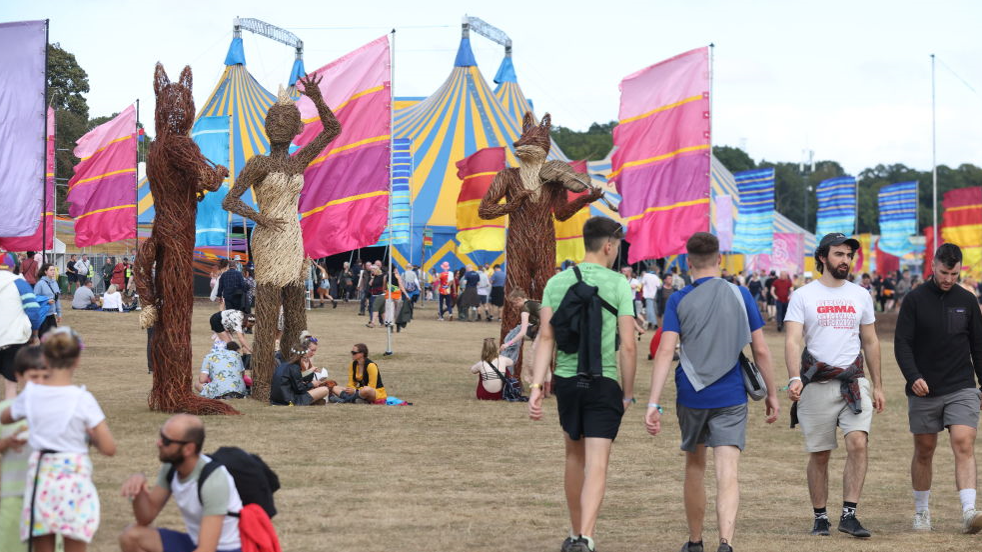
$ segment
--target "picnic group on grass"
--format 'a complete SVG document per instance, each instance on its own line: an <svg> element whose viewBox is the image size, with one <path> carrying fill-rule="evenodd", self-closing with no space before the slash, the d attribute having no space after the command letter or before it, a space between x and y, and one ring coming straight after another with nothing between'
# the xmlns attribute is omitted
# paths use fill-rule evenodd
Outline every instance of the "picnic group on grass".
<svg viewBox="0 0 982 552"><path fill-rule="evenodd" d="M521 398L521 384L512 378L524 342L531 343L528 412L533 421L544 418L544 397L554 394L565 445L565 491L571 530L561 545L562 552L592 552L611 450L626 411L635 403L638 331L657 327L650 390L643 421L648 433L660 440L668 425L678 432L684 459L683 505L688 531L682 552L705 551L706 467L710 448L715 464L718 552L733 551L738 514L740 457L745 448L750 399L763 401L766 422L776 422L780 410L774 360L762 332L771 309L760 274L741 284L723 276L718 238L706 232L694 233L686 243L690 271L687 275L621 274L610 269L621 254L622 226L609 218L593 217L584 224L585 259L553 275L537 302L520 289L505 297L500 266L481 277L477 270L464 271L468 320L493 320L507 300L521 311L520 323L502 340L484 339L480 361L469 369L478 376L478 399ZM83 551L100 525L100 507L92 476L91 449L111 457L117 449L103 410L90 392L72 382L83 352L82 338L61 322L52 266L39 264L34 285L7 270L0 273L0 370L7 381L1 404L0 550L24 550L29 539L36 550ZM810 535L829 536L836 516L836 531L864 539L873 535L859 520L873 416L885 408L873 294L848 278L859 242L842 234L827 234L813 252L819 277L799 287L771 281L778 326L784 333L792 427L800 424L812 513ZM982 513L976 510L975 440L982 400L982 314L976 296L959 284L963 254L957 246L944 243L933 256L933 276L903 294L895 334L895 356L906 383L912 452L913 531L931 530L930 499L933 457L940 432L949 430L964 533L982 531ZM237 449L203 454L205 424L195 416L177 415L163 423L156 442L161 466L156 478L136 474L123 483L121 494L132 501L133 521L119 536L120 549L129 552L244 550L271 531L272 493L280 485L265 463ZM330 379L327 370L314 364L319 339L305 331L287 358L279 358L269 399L272 404L297 406L331 402L381 404L390 399L366 344L353 344L344 384ZM222 284L222 309L210 316L213 344L193 385L202 396L238 399L249 392L245 371L251 349L246 337L256 320L250 312L249 275L223 276L235 266L225 266L216 284ZM829 510L829 458L841 440L846 449L841 510ZM174 498L184 522L184 532L152 526L168 499ZM427 283L415 272L397 278L407 301L414 302ZM673 423L661 402L673 364L676 393ZM79 309L96 305L85 277L75 280ZM368 288L381 276L382 292L370 294L366 310L390 289L386 275L372 265ZM449 276L435 279L443 317L457 304L441 297L452 281ZM247 471L263 482L259 495L238 483ZM358 285L342 273L339 281L346 290Z"/></svg>

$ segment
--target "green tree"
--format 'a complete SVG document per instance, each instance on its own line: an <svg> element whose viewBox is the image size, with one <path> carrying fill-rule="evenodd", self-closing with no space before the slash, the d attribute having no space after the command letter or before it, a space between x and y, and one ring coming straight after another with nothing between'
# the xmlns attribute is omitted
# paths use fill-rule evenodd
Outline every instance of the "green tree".
<svg viewBox="0 0 982 552"><path fill-rule="evenodd" d="M68 190L64 185L73 173L73 167L80 161L72 153L76 142L88 129L89 108L84 95L90 91L87 74L81 67L73 54L61 48L58 43L48 45L47 90L49 104L55 111L55 172L56 182L63 185L56 187L57 213L62 214L67 213L67 204L64 200Z"/></svg>
<svg viewBox="0 0 982 552"><path fill-rule="evenodd" d="M592 161L605 159L613 147L612 129L617 125L616 120L605 124L593 123L586 132L579 132L560 126L554 127L551 134L553 142L572 160L585 160Z"/></svg>
<svg viewBox="0 0 982 552"><path fill-rule="evenodd" d="M752 158L744 151L738 147L726 146L713 146L713 156L732 172L740 172L757 168Z"/></svg>

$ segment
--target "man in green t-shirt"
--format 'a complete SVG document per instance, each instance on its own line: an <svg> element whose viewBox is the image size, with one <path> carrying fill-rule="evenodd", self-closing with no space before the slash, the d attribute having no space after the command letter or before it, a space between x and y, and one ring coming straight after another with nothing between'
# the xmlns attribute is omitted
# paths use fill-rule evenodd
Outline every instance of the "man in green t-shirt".
<svg viewBox="0 0 982 552"><path fill-rule="evenodd" d="M619 223L604 217L593 217L584 224L583 237L586 252L583 262L578 265L583 281L598 288L598 295L616 311L616 316L604 308L601 317L601 378L578 374L578 354L556 353L555 392L561 426L565 434L565 489L571 522L570 536L562 544L562 552L594 552L593 534L604 494L607 467L612 443L616 436L625 410L634 400L633 396L636 361L633 294L626 280L610 268L618 257L623 231ZM542 419L543 383L551 361L556 337L550 321L570 287L578 282L575 270L566 270L551 277L544 290L540 313L539 343L535 354L529 406L530 417L534 420ZM623 391L618 382L617 334L620 338L620 364L623 381Z"/></svg>

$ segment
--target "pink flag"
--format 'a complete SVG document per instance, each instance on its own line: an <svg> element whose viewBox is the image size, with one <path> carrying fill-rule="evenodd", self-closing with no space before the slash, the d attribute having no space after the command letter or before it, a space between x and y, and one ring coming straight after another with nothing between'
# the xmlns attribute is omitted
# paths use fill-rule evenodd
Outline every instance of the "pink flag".
<svg viewBox="0 0 982 552"><path fill-rule="evenodd" d="M24 251L47 250L53 249L54 224L53 224L56 208L56 200L54 182L55 152L55 111L49 107L47 111L46 154L45 190L47 196L46 207L43 212L41 221L33 235L22 237L10 237L0 238L0 248L9 251ZM39 205L39 210L43 207Z"/></svg>
<svg viewBox="0 0 982 552"><path fill-rule="evenodd" d="M614 150L611 177L623 199L619 211L628 221L629 263L685 253L684 243L696 231L708 231L710 206L710 133L708 48L702 47L676 56L626 77L620 84L621 102L618 125L614 130Z"/></svg>
<svg viewBox="0 0 982 552"><path fill-rule="evenodd" d="M136 238L136 115L135 106L131 105L113 119L97 127L78 140L74 153L83 160L75 168L75 174L69 182L68 200L71 204L68 214L75 219L75 245L80 248L119 240Z"/></svg>
<svg viewBox="0 0 982 552"><path fill-rule="evenodd" d="M804 273L804 235L795 233L773 233L773 246L771 254L759 254L751 256L746 268L753 270L760 270L780 272L785 271L792 275Z"/></svg>
<svg viewBox="0 0 982 552"><path fill-rule="evenodd" d="M727 195L719 195L715 197L716 220L716 229L719 242L720 251L729 251L732 249L733 237L733 204L731 196Z"/></svg>
<svg viewBox="0 0 982 552"><path fill-rule="evenodd" d="M388 36L384 36L313 72L323 77L320 87L326 102L334 111L342 127L341 133L305 171L305 184L300 200L301 224L306 255L316 258L376 244L384 229L388 216L391 130L391 88ZM312 101L304 97L297 101L305 127L294 143L299 146L309 143L323 128Z"/></svg>

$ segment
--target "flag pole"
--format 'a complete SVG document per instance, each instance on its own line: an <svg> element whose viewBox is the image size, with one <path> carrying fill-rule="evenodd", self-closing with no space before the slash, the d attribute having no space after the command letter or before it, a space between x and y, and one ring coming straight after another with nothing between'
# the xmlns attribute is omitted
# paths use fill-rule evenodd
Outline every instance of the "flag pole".
<svg viewBox="0 0 982 552"><path fill-rule="evenodd" d="M47 261L46 257L47 253L46 241L47 236L45 219L48 206L47 175L48 153L48 104L49 100L48 91L48 80L49 78L48 67L49 33L50 23L50 19L45 19L45 74L44 109L44 121L42 131L43 142L42 185L42 210L41 214L42 240L42 263ZM55 191L54 181L52 183L52 190Z"/></svg>
<svg viewBox="0 0 982 552"><path fill-rule="evenodd" d="M230 211L226 211L227 215L226 242L226 258L231 259L231 244L232 216ZM229 136L229 159L231 160L233 156L231 134L232 136L232 115L228 114ZM229 191L231 191L231 182L232 178L230 174L229 179Z"/></svg>
<svg viewBox="0 0 982 552"><path fill-rule="evenodd" d="M932 92L931 99L932 123L932 188L933 192L932 207L932 221L934 245L937 246L939 242L937 215L937 171L936 148L936 88L935 65L935 54L931 54L931 88Z"/></svg>
<svg viewBox="0 0 982 552"><path fill-rule="evenodd" d="M392 108L394 76L394 47L396 30L394 27L390 33L390 126L389 130L390 136L390 145L388 165L389 169L389 201L387 217L388 221L388 278L386 294L386 301L391 301L392 293L391 289L393 284L392 247L392 208L393 194L392 179L393 175L392 152L392 140L394 117ZM386 327L386 350L383 356L388 356L393 354L392 340L393 328L397 316L393 309L393 318ZM387 310L383 307L383 313Z"/></svg>
<svg viewBox="0 0 982 552"><path fill-rule="evenodd" d="M139 144L140 140L139 127L139 111L140 101L137 97L136 102L135 139L136 139L135 176L134 190L135 198L134 202L135 208L134 222L135 224L135 250L133 260L134 264L136 260L135 256L139 248L139 173L138 169L139 161Z"/></svg>
<svg viewBox="0 0 982 552"><path fill-rule="evenodd" d="M710 185L707 194L711 202L710 208L707 212L708 226L707 231L712 231L712 209L714 205L712 205L712 183L711 178L713 153L712 150L712 134L713 108L714 96L713 92L714 70L714 54L715 44L710 42L709 47L709 139L709 153L710 163L708 176Z"/></svg>

